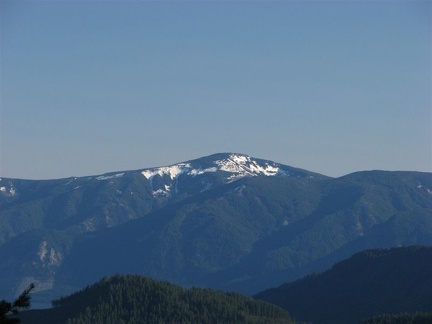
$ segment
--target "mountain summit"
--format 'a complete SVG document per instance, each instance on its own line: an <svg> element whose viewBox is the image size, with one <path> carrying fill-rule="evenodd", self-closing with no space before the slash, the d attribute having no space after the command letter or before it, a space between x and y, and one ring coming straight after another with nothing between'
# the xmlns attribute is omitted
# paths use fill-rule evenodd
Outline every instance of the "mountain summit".
<svg viewBox="0 0 432 324"><path fill-rule="evenodd" d="M267 160L253 158L244 154L232 153L220 153L198 159L176 164L169 166L160 167L145 169L141 171L145 178L149 180L153 196L161 198L168 197L178 193L181 182L187 183L191 181L191 178L195 178L193 187L202 191L207 190L219 183L230 183L245 177L266 176L289 176L305 178L307 177L322 176L308 171L294 168L283 165Z"/></svg>

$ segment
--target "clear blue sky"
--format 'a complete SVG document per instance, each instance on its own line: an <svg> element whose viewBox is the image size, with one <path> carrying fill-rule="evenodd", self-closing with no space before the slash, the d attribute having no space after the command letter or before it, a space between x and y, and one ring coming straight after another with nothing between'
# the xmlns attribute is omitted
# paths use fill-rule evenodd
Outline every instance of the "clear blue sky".
<svg viewBox="0 0 432 324"><path fill-rule="evenodd" d="M1 38L0 176L37 179L90 175L171 164L219 152L238 152L333 176L339 176L355 171L375 169L431 171L431 1L206 1L37 1L1 0L0 4Z"/></svg>

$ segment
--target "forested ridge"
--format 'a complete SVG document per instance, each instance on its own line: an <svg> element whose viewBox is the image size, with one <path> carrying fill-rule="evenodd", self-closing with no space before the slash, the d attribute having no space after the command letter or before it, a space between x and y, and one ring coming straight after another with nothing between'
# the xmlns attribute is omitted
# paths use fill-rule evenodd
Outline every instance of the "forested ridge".
<svg viewBox="0 0 432 324"><path fill-rule="evenodd" d="M52 301L53 308L45 310L35 310L22 313L20 317L23 323L66 323L70 324L81 323L102 323L107 324L132 323L296 323L290 317L288 312L274 305L235 293L228 293L209 289L195 288L183 288L168 282L158 281L143 276L129 275L117 275L110 277L106 277L97 283L67 297Z"/></svg>
<svg viewBox="0 0 432 324"><path fill-rule="evenodd" d="M330 269L322 273L312 274L294 282L288 283L276 288L267 290L260 293L256 297L278 305L285 308L293 317L316 323L358 323L365 319L375 316L383 315L374 319L379 323L412 323L400 321L401 317L400 313L411 313L403 315L409 318L414 318L411 314L418 312L432 313L432 246L412 246L399 248L367 250L356 254L350 258L336 264ZM392 317L394 321L386 321Z"/></svg>

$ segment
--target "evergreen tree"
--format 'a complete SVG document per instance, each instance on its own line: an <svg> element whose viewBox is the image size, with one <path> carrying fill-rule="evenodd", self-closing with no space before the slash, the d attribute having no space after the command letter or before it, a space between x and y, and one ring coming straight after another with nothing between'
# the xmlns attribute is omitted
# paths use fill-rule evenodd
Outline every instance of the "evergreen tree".
<svg viewBox="0 0 432 324"><path fill-rule="evenodd" d="M36 287L32 282L27 289L25 289L13 303L3 300L0 301L0 323L20 323L19 319L15 318L9 318L8 315L12 314L16 314L22 309L26 309L30 307L30 292Z"/></svg>

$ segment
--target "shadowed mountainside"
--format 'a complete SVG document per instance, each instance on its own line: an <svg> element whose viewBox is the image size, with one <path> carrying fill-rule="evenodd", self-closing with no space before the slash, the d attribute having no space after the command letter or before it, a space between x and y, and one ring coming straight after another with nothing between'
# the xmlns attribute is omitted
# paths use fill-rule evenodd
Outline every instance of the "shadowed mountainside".
<svg viewBox="0 0 432 324"><path fill-rule="evenodd" d="M432 247L416 246L399 248L368 250L354 255L350 258L334 265L331 269L321 273L310 275L291 283L284 284L277 288L269 289L258 294L254 297L283 307L289 311L291 315L297 318L315 323L357 323L366 318L383 314L411 313L420 312L432 312Z"/></svg>

